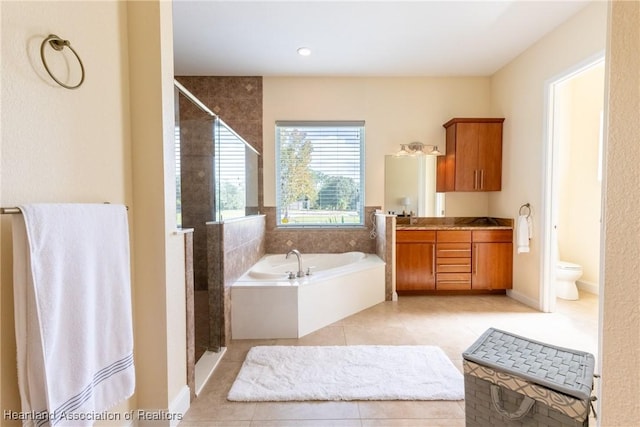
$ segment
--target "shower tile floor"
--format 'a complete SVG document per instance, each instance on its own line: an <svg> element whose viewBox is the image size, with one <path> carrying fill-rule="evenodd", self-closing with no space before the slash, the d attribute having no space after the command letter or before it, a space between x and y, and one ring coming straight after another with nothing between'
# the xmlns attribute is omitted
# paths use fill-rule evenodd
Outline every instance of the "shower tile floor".
<svg viewBox="0 0 640 427"><path fill-rule="evenodd" d="M489 327L501 329L551 344L586 351L596 355L597 341L598 298L594 295L582 292L578 301L558 300L556 313L540 313L506 296L414 296L402 297L396 302L384 302L333 324L299 339L267 340L233 340L216 370L181 422L179 427L294 427L409 427L464 426L464 401L366 401L336 402L272 402L244 403L227 401L226 397L249 349L256 345L438 345L445 351L456 366L462 371L462 353Z"/></svg>

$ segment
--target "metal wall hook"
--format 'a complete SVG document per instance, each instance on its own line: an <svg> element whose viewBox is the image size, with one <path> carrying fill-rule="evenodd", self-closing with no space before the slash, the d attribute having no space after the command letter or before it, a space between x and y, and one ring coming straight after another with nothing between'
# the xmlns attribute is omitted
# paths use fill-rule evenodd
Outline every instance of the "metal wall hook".
<svg viewBox="0 0 640 427"><path fill-rule="evenodd" d="M66 46L68 46L71 50L70 42L67 40L62 40L53 35L48 36L49 42L53 49L60 51ZM52 38L52 37L56 37L57 38Z"/></svg>
<svg viewBox="0 0 640 427"><path fill-rule="evenodd" d="M65 40L51 33L42 43L40 49L41 59L47 72L53 80L61 86L68 89L75 89L81 86L85 78L85 70L82 61L76 51L71 46L69 40ZM56 51L62 51L64 47L68 47L77 59L81 70L81 80L75 85L68 85L62 82L55 77L49 68L45 58L44 51L47 42Z"/></svg>

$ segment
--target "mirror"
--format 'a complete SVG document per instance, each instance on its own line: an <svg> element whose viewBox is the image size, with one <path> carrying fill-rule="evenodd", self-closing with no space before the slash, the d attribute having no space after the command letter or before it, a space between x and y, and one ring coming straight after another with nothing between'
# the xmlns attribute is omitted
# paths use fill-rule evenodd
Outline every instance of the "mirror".
<svg viewBox="0 0 640 427"><path fill-rule="evenodd" d="M399 214L414 212L414 216L427 217L443 216L444 208L444 198L442 193L436 193L436 163L437 157L428 155L403 156L385 155L385 192L384 211Z"/></svg>

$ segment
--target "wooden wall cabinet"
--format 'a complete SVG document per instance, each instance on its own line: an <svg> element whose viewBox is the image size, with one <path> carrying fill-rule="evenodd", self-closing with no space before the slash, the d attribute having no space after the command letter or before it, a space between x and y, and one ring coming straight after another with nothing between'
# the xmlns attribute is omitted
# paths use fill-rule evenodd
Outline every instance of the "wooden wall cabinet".
<svg viewBox="0 0 640 427"><path fill-rule="evenodd" d="M398 230L396 233L396 291L407 291L411 292L433 290L435 289L435 247L436 235L435 231L425 230Z"/></svg>
<svg viewBox="0 0 640 427"><path fill-rule="evenodd" d="M441 192L459 191L464 192L487 191L501 191L502 153L502 130L504 118L454 118L443 125L446 130L446 155L438 158L437 163L436 191Z"/></svg>

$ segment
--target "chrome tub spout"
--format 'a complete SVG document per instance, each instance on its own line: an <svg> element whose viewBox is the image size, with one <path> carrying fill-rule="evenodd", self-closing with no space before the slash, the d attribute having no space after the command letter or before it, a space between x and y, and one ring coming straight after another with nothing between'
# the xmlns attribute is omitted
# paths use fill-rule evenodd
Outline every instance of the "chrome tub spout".
<svg viewBox="0 0 640 427"><path fill-rule="evenodd" d="M299 250L295 249L289 251L286 256L287 260L291 254L292 254L296 255L298 263L298 271L296 275L298 277L304 277L305 275L304 271L302 269L302 256Z"/></svg>

